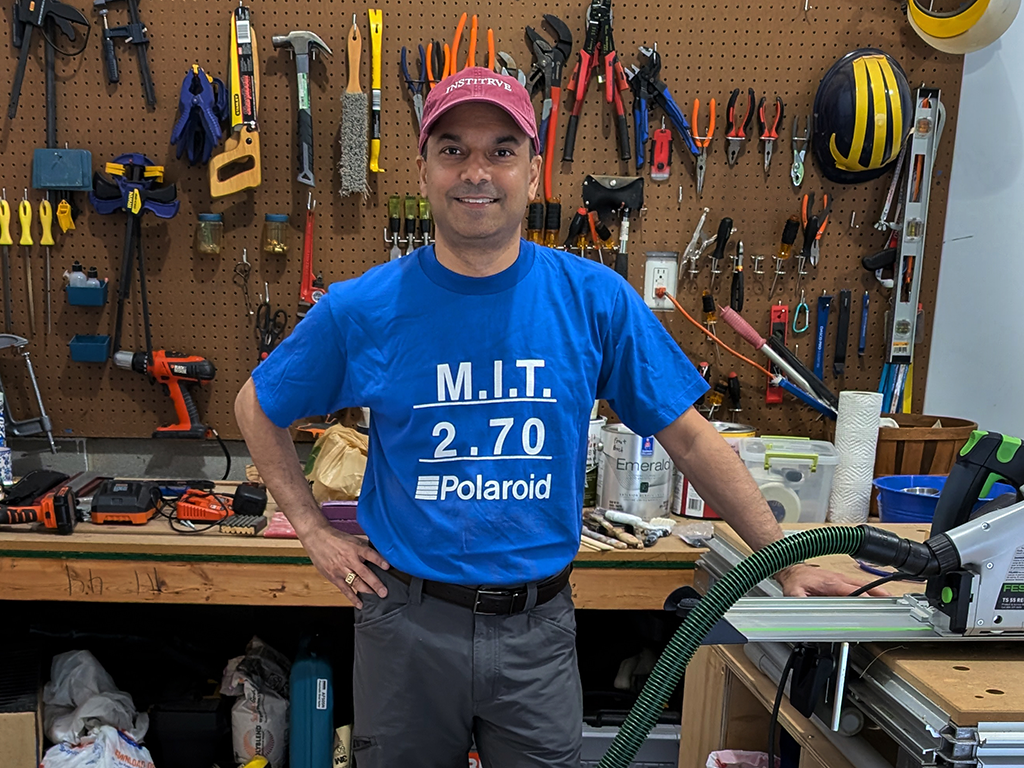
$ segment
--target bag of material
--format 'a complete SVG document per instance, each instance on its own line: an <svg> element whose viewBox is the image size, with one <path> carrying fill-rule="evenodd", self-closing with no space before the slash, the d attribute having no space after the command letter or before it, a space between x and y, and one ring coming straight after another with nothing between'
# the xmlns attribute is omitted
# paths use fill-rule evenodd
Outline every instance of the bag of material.
<svg viewBox="0 0 1024 768"><path fill-rule="evenodd" d="M720 750L710 754L706 763L706 768L768 768L768 755L762 752L731 750ZM776 768L781 764L780 758L776 757L775 762Z"/></svg>
<svg viewBox="0 0 1024 768"><path fill-rule="evenodd" d="M51 667L51 680L45 685L43 694L44 710L44 729L50 740L57 744L65 743L76 744L93 730L106 725L125 732L135 741L141 741L148 730L149 714L137 714L131 695L118 689L111 677L89 651L72 651L54 656Z"/></svg>
<svg viewBox="0 0 1024 768"><path fill-rule="evenodd" d="M273 767L286 765L288 753L289 709L288 691L290 663L287 658L254 636L247 647L245 656L232 659L227 663L220 690L223 695L239 697L232 709L232 745L235 763L243 766L257 756L265 756Z"/></svg>
<svg viewBox="0 0 1024 768"><path fill-rule="evenodd" d="M349 427L336 425L329 428L318 438L311 452L315 457L312 467L306 478L312 481L312 493L317 502L336 500L350 501L358 498L366 468L368 445L368 437Z"/></svg>
<svg viewBox="0 0 1024 768"><path fill-rule="evenodd" d="M155 768L149 750L139 744L127 734L108 725L103 725L94 729L90 735L77 744L59 743L49 749L43 757L41 768Z"/></svg>

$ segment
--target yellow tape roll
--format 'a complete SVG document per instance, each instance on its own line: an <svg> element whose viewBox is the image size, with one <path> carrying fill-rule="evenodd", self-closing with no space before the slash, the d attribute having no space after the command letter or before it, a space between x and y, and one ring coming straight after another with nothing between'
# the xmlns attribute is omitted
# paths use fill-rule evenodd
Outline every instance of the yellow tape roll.
<svg viewBox="0 0 1024 768"><path fill-rule="evenodd" d="M920 4L920 0L909 0L907 8L908 21L917 34L933 48L950 54L964 54L984 48L996 40L1007 30L1019 11L1021 0L975 0L961 10L953 13L940 13L930 12Z"/></svg>

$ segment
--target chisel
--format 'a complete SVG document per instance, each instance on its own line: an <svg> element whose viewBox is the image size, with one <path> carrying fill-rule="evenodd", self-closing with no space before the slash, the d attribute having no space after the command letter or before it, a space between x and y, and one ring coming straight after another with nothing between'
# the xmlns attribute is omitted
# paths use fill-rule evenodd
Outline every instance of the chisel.
<svg viewBox="0 0 1024 768"><path fill-rule="evenodd" d="M10 207L6 199L6 192L4 188L0 202L0 247L2 245L4 310L5 333L12 333L12 306L11 291L10 258L9 248L13 243L10 233L10 218L11 214Z"/></svg>
<svg viewBox="0 0 1024 768"><path fill-rule="evenodd" d="M858 355L863 356L865 352L866 346L869 298L869 294L866 290L863 295L862 304L862 313L858 346Z"/></svg>
<svg viewBox="0 0 1024 768"><path fill-rule="evenodd" d="M824 363L824 351L830 306L833 297L829 295L823 295L818 298L817 311L817 330L813 372L819 379L823 379Z"/></svg>
<svg viewBox="0 0 1024 768"><path fill-rule="evenodd" d="M835 377L842 377L845 373L846 353L848 342L852 292L846 289L839 291L839 303L837 333L833 369Z"/></svg>
<svg viewBox="0 0 1024 768"><path fill-rule="evenodd" d="M389 196L389 219L390 241L392 246L389 255L389 260L396 260L402 256L402 252L399 244L401 232L402 206L402 197L395 195Z"/></svg>

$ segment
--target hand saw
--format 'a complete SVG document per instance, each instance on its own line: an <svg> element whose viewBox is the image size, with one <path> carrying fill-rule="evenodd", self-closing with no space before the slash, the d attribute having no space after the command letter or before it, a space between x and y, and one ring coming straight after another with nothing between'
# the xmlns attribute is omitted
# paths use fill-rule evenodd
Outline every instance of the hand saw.
<svg viewBox="0 0 1024 768"><path fill-rule="evenodd" d="M258 187L261 181L260 149L257 116L259 96L259 71L255 38L252 31L249 8L241 5L232 12L230 44L230 75L229 80L230 98L231 132L226 142L224 151L212 158L209 167L211 197L215 198Z"/></svg>

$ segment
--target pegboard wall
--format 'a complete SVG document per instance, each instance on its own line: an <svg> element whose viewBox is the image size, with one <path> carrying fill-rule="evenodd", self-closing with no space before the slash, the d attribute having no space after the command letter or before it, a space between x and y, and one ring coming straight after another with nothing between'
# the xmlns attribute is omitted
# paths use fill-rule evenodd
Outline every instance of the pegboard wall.
<svg viewBox="0 0 1024 768"><path fill-rule="evenodd" d="M526 69L532 60L524 26L541 27L542 13L554 13L568 24L574 35L573 63L583 38L587 0L566 0L554 5L491 3L471 7L446 0L424 3L384 0L382 174L370 174L371 197L339 197L337 133L346 78L345 38L355 12L363 38L360 83L370 92L370 45L366 6L316 0L253 1L250 6L261 71L260 121L263 179L260 188L217 200L210 199L206 168L176 160L169 140L183 77L193 62L226 81L232 0L143 0L140 10L150 38L149 54L158 100L155 110L146 109L135 54L119 44L121 84L107 84L101 56L102 24L90 7L81 8L94 24L85 53L74 59L57 56L57 145L91 150L95 169L123 152L140 152L166 167L165 181L176 183L181 211L169 221L145 215L143 229L155 347L205 356L217 366L217 378L196 395L202 417L226 437L238 437L232 401L256 362L256 339L231 274L244 248L248 249L254 293L268 283L273 303L286 309L293 329L300 277L302 232L309 188L298 183L295 67L287 52L273 50L271 36L305 28L318 33L335 52L310 64L317 187L316 267L328 283L357 276L388 257L383 239L389 194L416 194L416 128L399 67L399 49L450 37L463 10L480 14L479 56L486 58L486 28L493 27L498 50L508 51ZM888 296L858 260L884 247L884 236L871 227L881 210L890 177L846 188L823 181L808 153L806 178L799 191L790 182L792 120L808 116L819 80L836 59L852 49L871 46L886 50L904 66L911 86L940 87L948 118L935 169L921 294L926 328L916 351L914 404L922 402L963 60L928 48L910 29L895 0L832 3L750 0L684 3L617 1L613 7L615 40L624 66L638 63L637 46L657 44L663 59L662 77L689 118L694 97L701 99L704 124L710 97L719 104L715 135L710 147L703 199L696 198L692 159L674 147L672 177L665 183L646 182L645 211L634 220L629 245L631 283L641 289L645 251L684 250L703 207L709 207L708 234L728 215L738 230L727 255L743 240L747 272L744 316L765 334L770 303L784 302L793 311L799 299L793 261L769 303L774 254L785 220L799 210L802 193L830 194L833 212L821 245L821 263L803 280L812 328L789 339L804 363L812 363L816 297L848 288L854 292L846 376L839 382L830 374L838 312L833 303L826 352L826 382L836 389L876 389L882 365L884 312ZM170 399L144 377L112 365L71 362L67 344L74 333L112 333L117 282L125 229L125 215L98 216L80 192L77 229L57 237L53 252L53 333L47 337L43 317L43 249L34 245L30 261L38 325L30 347L43 397L58 436L145 436L174 417ZM0 180L14 211L12 234L18 243L17 202L30 181L32 149L45 145L42 43L36 34L16 119L5 119L0 134ZM765 406L763 375L726 355L720 368L708 343L678 315L659 315L693 361L711 360L716 378L737 370L745 393L741 419L766 432L816 433L815 414L788 398L783 405ZM613 113L592 84L582 113L574 164L556 163L554 185L563 202L563 234L587 174L635 175L635 167L617 158ZM748 89L786 104L770 172L766 177L755 125L734 169L725 158L725 107L733 88ZM59 276L76 258L111 279L111 299L103 309L67 305ZM9 351L0 355L0 372L17 416L35 413L22 362ZM220 256L196 255L191 244L199 212L223 212L226 231ZM286 258L260 254L259 243L265 213L289 213L292 247ZM17 245L11 248L15 333L28 337L25 257ZM711 282L707 257L695 282L682 275L677 298L697 317L701 292ZM123 348L144 350L137 283L126 311ZM9 54L0 85L9 94L18 52L11 44L9 3L0 48ZM870 291L868 351L858 359L856 348L862 291ZM714 288L718 301L728 304L728 260ZM126 6L114 4L109 16L111 26L127 23ZM754 352L721 323L722 337L746 354ZM752 275L751 255L764 255L765 276ZM557 147L561 148L570 98L563 101ZM43 192L28 190L36 211ZM651 128L660 126L660 110L653 111Z"/></svg>

